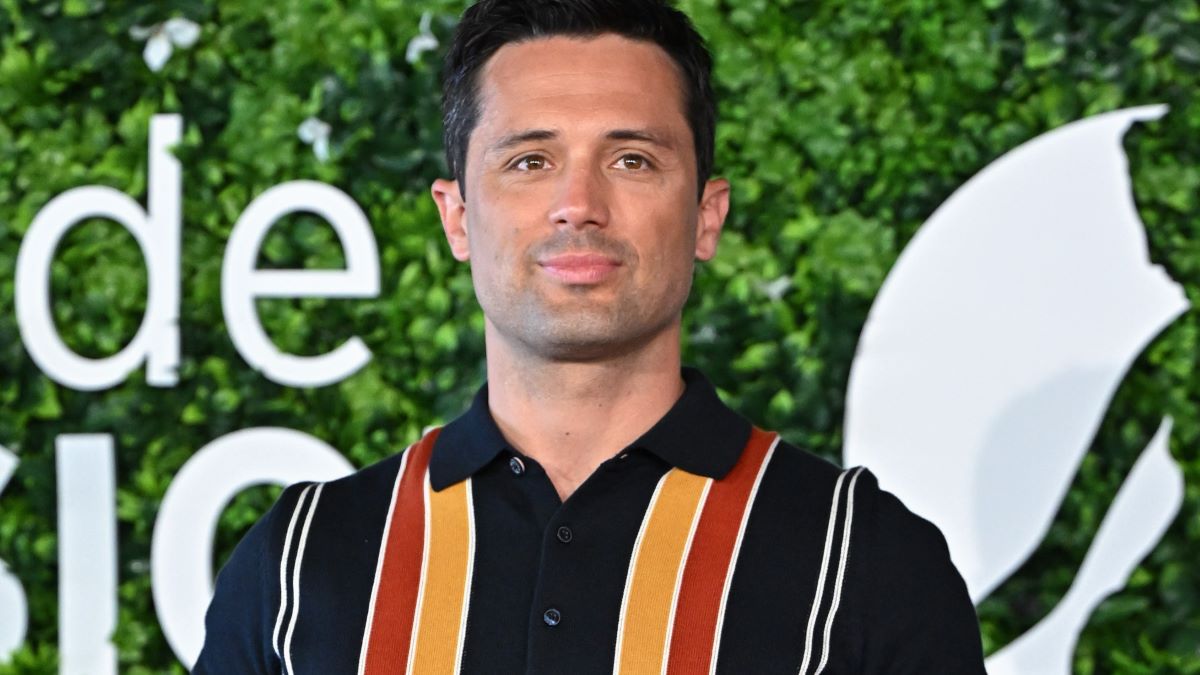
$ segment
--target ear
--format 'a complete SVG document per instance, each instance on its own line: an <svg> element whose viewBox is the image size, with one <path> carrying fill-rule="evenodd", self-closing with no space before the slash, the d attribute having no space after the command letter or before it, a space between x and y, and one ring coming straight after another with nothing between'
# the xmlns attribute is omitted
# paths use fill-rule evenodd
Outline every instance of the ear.
<svg viewBox="0 0 1200 675"><path fill-rule="evenodd" d="M467 221L465 204L457 181L438 179L433 182L431 189L431 194L438 207L444 232L454 257L461 262L469 259L469 245L467 233Z"/></svg>
<svg viewBox="0 0 1200 675"><path fill-rule="evenodd" d="M695 257L702 261L707 261L715 255L720 234L728 212L730 203L730 185L726 179L712 179L707 182L701 199L697 219L696 244Z"/></svg>

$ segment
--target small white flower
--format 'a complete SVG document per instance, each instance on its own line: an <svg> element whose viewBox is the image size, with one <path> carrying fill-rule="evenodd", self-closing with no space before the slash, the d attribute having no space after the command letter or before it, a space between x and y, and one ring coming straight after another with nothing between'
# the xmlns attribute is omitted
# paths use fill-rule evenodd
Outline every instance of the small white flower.
<svg viewBox="0 0 1200 675"><path fill-rule="evenodd" d="M329 154L329 147L328 143L331 130L330 125L315 117L308 117L297 129L298 136L303 142L312 146L315 155L321 163L327 161Z"/></svg>
<svg viewBox="0 0 1200 675"><path fill-rule="evenodd" d="M692 335L692 342L700 344L716 342L718 334L715 328L710 324L704 324Z"/></svg>
<svg viewBox="0 0 1200 675"><path fill-rule="evenodd" d="M432 16L429 12L424 12L420 20L419 31L409 42L406 49L406 59L408 63L412 64L419 60L423 52L435 50L439 45L437 38L432 33L430 27Z"/></svg>
<svg viewBox="0 0 1200 675"><path fill-rule="evenodd" d="M169 59L174 47L189 48L198 40L201 26L187 19L176 17L150 27L133 26L130 30L130 36L134 39L147 41L142 55L148 67L155 72L160 71Z"/></svg>
<svg viewBox="0 0 1200 675"><path fill-rule="evenodd" d="M790 278L786 276L782 276L772 281L758 285L758 289L771 300L777 302L781 300L786 292L791 288L792 282Z"/></svg>

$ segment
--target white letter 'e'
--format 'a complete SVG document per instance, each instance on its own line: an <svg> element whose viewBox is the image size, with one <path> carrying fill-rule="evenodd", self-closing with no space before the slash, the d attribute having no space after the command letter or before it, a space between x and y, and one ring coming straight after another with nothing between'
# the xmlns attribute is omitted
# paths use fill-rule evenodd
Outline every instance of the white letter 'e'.
<svg viewBox="0 0 1200 675"><path fill-rule="evenodd" d="M370 360L371 354L359 337L353 337L331 352L319 356L303 357L284 353L274 345L259 322L254 302L257 297L291 298L306 297L375 297L379 291L379 264L376 243L367 217L348 195L329 185L311 181L294 181L270 188L250 204L236 223L227 246L222 269L221 295L226 324L235 346L246 361L276 383L295 387L320 386L336 382L349 376ZM267 233L280 217L298 211L309 211L322 217L332 225L343 247L346 264L345 270L257 270L256 261L260 247Z"/></svg>
<svg viewBox="0 0 1200 675"><path fill-rule="evenodd" d="M16 315L24 345L41 370L58 383L80 390L99 390L117 385L145 361L148 383L162 388L176 385L179 356L178 323L180 288L179 284L181 171L179 162L168 149L181 139L182 118L178 115L155 115L151 122L149 140L148 212L127 195L107 186L87 186L72 189L54 198L35 216L18 252L15 282ZM131 342L116 355L99 359L81 357L63 344L52 316L50 300L50 267L54 252L65 233L78 222L94 217L111 219L122 225L134 236L145 258L148 274L148 298L143 322Z"/></svg>

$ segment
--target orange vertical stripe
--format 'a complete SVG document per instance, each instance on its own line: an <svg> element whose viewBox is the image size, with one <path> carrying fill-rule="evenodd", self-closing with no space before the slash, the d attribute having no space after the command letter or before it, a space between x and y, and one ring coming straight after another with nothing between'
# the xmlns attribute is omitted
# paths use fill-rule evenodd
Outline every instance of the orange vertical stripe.
<svg viewBox="0 0 1200 675"><path fill-rule="evenodd" d="M426 481L425 487L430 511L430 532L426 564L423 576L416 641L410 672L418 674L458 673L465 626L464 616L469 592L473 546L473 522L470 497L471 483L469 478L435 493Z"/></svg>
<svg viewBox="0 0 1200 675"><path fill-rule="evenodd" d="M777 435L755 428L741 457L730 473L710 487L688 555L675 611L673 636L670 644L669 673L708 673L718 645L714 644L723 601L725 583L733 560L741 526L762 466Z"/></svg>
<svg viewBox="0 0 1200 675"><path fill-rule="evenodd" d="M412 448L397 486L393 509L389 516L389 528L383 552L384 558L373 599L374 607L362 672L366 675L386 675L406 672L422 568L424 541L424 492L427 470L433 446L440 429L431 430Z"/></svg>
<svg viewBox="0 0 1200 675"><path fill-rule="evenodd" d="M654 500L649 508L633 555L625 592L616 656L617 670L622 673L660 673L663 666L677 584L694 523L706 487L712 480L673 468L662 479Z"/></svg>

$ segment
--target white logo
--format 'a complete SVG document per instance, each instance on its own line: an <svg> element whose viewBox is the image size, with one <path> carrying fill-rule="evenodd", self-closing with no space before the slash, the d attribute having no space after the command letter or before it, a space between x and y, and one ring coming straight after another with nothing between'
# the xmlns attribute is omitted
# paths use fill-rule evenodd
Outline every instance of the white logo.
<svg viewBox="0 0 1200 675"><path fill-rule="evenodd" d="M846 465L865 464L878 474L882 486L940 527L975 602L986 597L1034 551L1045 535L1111 399L1130 365L1151 339L1188 308L1182 288L1149 261L1144 227L1136 213L1121 140L1132 122L1161 118L1166 106L1147 106L1104 114L1061 127L1007 153L965 184L930 217L899 258L871 309L852 369L847 397ZM1183 503L1182 473L1166 452L1171 420L1165 419L1117 495L1067 596L1041 623L988 660L991 675L1068 674L1074 646L1093 609L1105 597L1123 587L1134 567L1159 540Z"/></svg>

